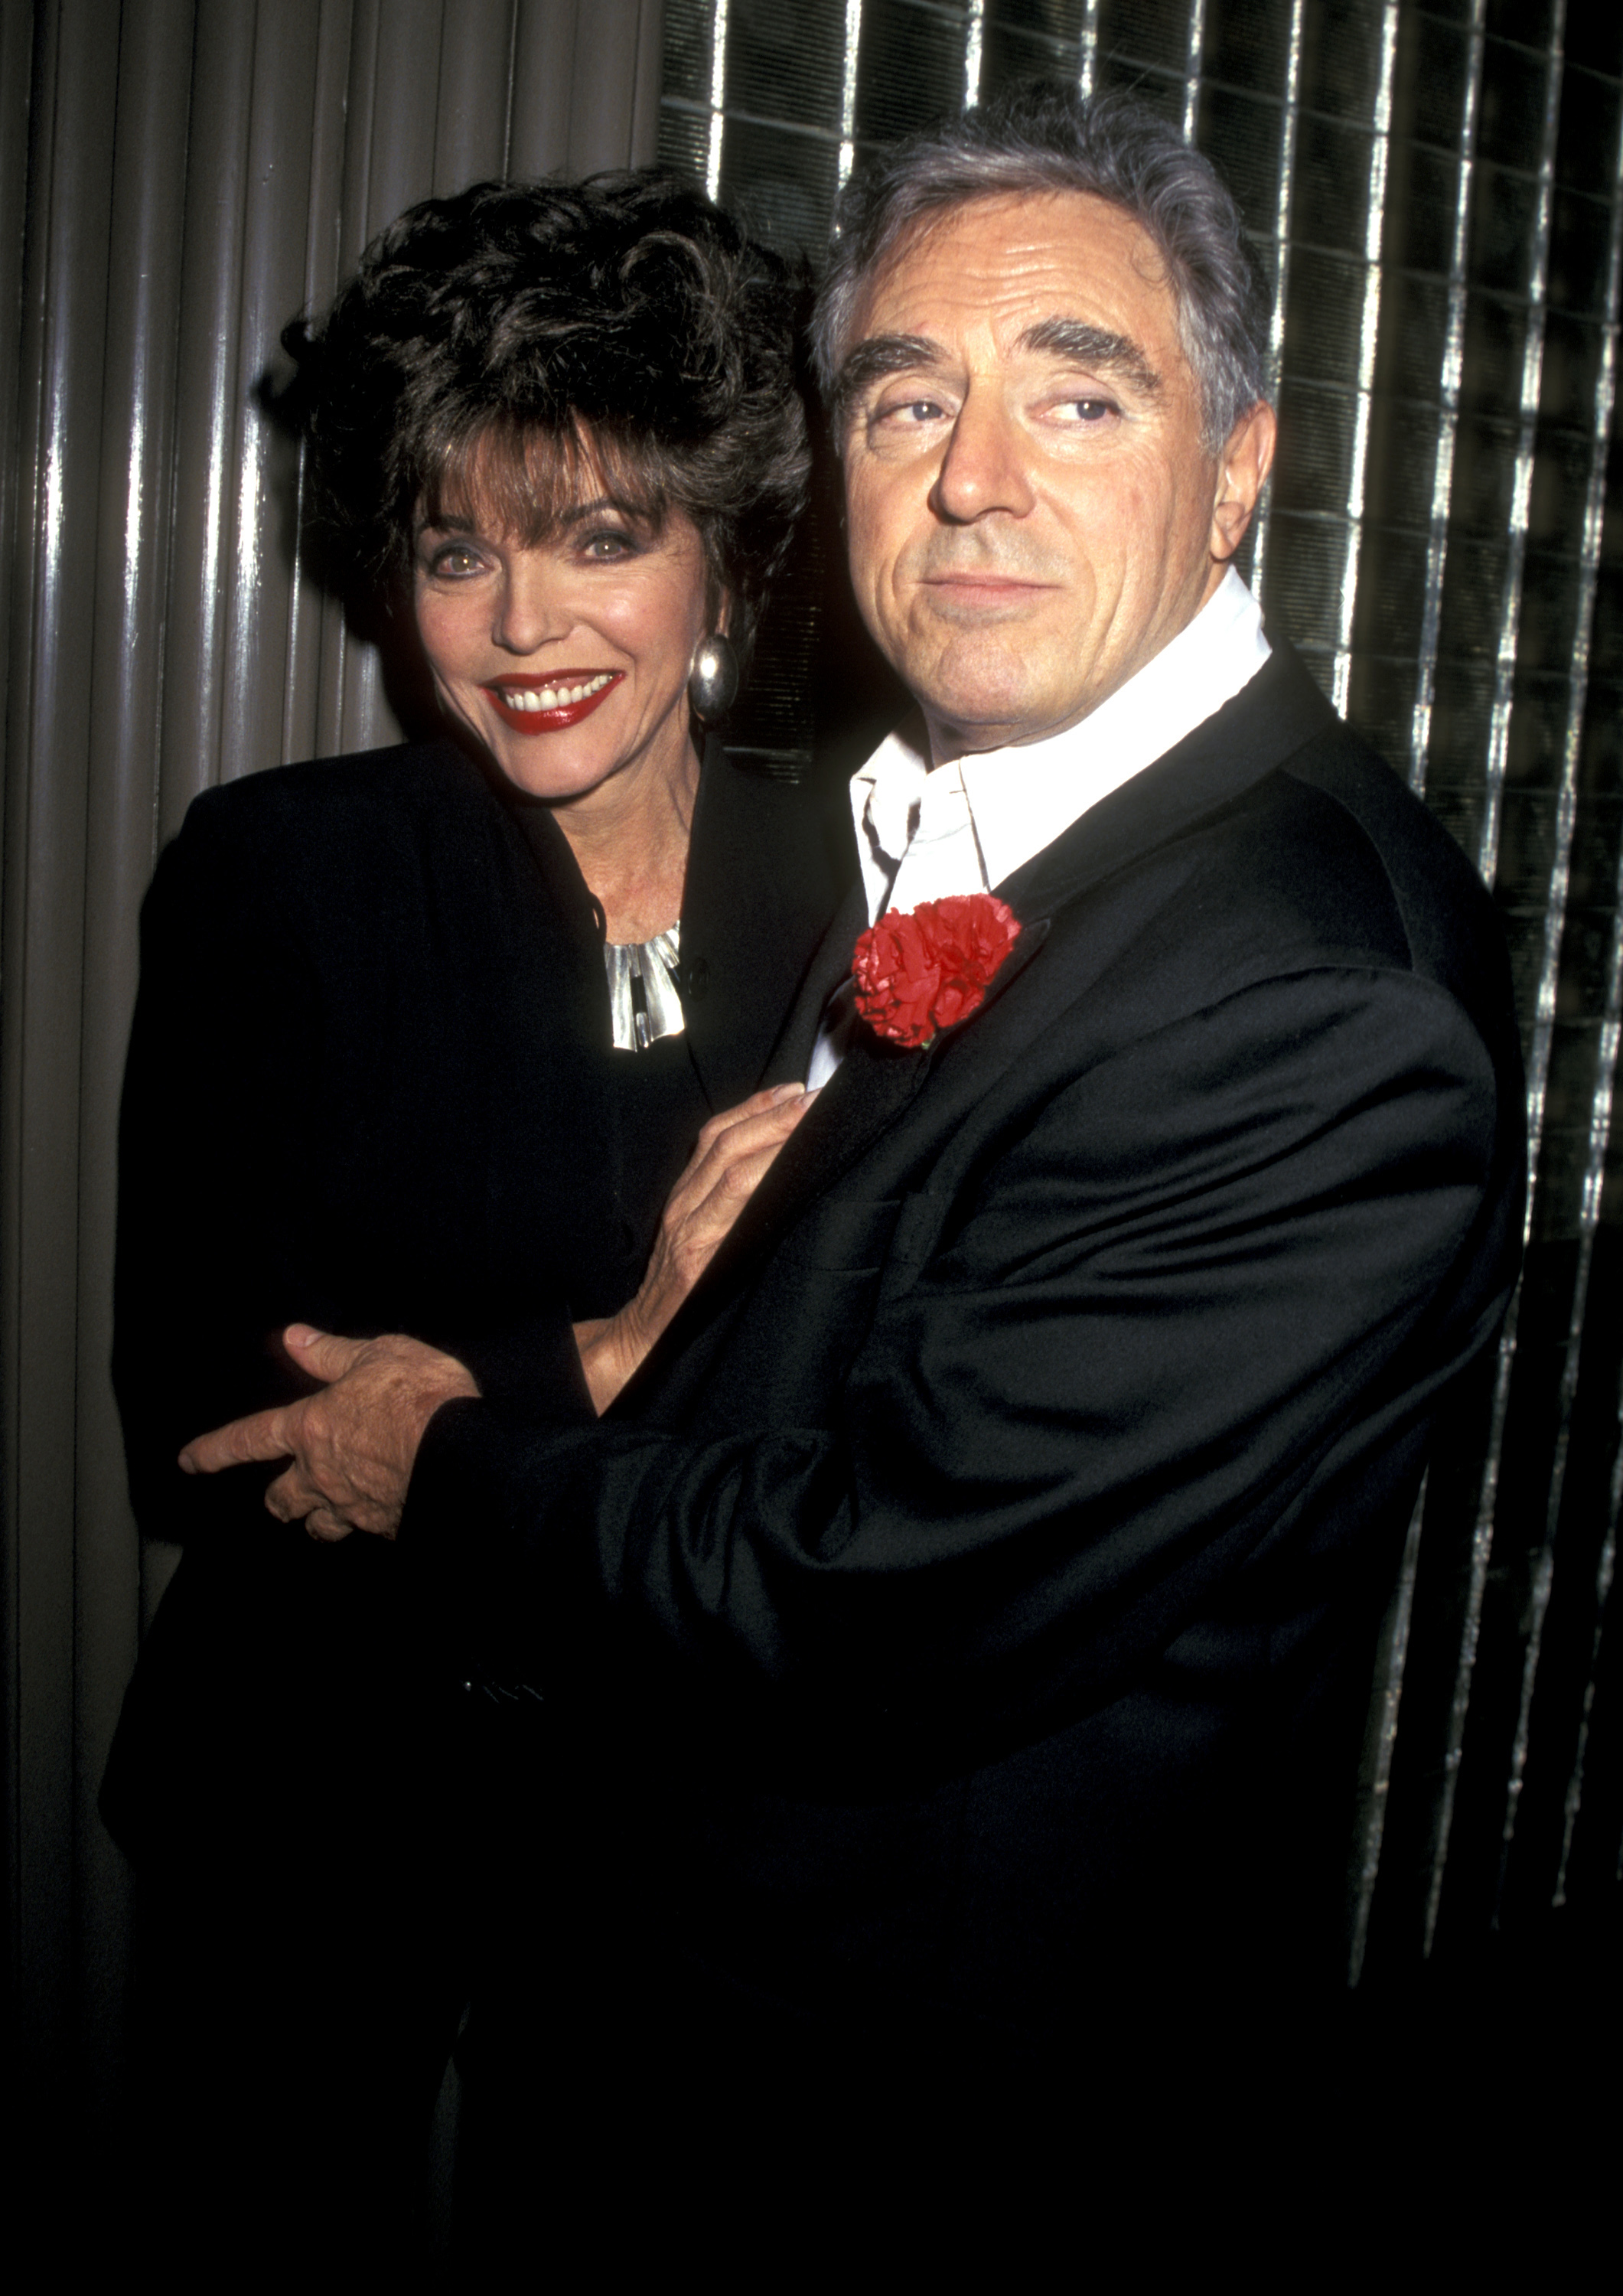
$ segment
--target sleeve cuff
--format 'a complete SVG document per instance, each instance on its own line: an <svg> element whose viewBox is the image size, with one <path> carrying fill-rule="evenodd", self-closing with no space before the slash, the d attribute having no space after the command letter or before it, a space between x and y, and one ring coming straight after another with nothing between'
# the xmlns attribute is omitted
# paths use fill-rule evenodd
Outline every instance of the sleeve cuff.
<svg viewBox="0 0 1623 2296"><path fill-rule="evenodd" d="M482 1398L522 1417L532 1414L545 1423L592 1423L596 1416L570 1321L562 1309L501 1331L454 1338L440 1343L467 1366L477 1382Z"/></svg>

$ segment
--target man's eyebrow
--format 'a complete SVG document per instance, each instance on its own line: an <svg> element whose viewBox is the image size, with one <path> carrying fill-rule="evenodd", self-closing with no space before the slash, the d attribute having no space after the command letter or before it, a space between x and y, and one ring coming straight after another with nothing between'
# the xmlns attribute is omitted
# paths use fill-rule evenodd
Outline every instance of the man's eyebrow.
<svg viewBox="0 0 1623 2296"><path fill-rule="evenodd" d="M1055 317L1038 323L1021 334L1019 348L1029 351L1049 354L1090 369L1118 374L1148 397L1160 393L1163 381L1135 342L1119 333L1080 321Z"/></svg>
<svg viewBox="0 0 1623 2296"><path fill-rule="evenodd" d="M944 346L930 338L898 334L871 337L857 345L844 361L836 378L833 395L836 412L841 414L873 384L893 373L944 365L948 356Z"/></svg>
<svg viewBox="0 0 1623 2296"><path fill-rule="evenodd" d="M1021 334L1017 347L1023 351L1051 355L1105 373L1116 373L1148 397L1157 396L1163 388L1161 378L1135 342L1119 332L1080 321L1057 317L1037 323ZM836 413L841 415L874 383L894 373L941 367L949 362L945 346L927 337L898 334L872 337L856 346L840 368L834 390Z"/></svg>

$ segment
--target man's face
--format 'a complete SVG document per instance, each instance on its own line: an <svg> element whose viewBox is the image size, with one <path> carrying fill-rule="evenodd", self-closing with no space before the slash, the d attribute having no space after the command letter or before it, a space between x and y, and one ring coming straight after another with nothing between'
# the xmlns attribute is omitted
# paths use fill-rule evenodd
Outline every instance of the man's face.
<svg viewBox="0 0 1623 2296"><path fill-rule="evenodd" d="M1272 454L1273 416L1263 406L1250 411L1215 460L1201 446L1199 390L1180 342L1175 303L1152 241L1125 212L1086 193L1062 193L979 199L915 231L859 298L842 365L848 385L842 429L852 578L858 604L875 638L923 706L937 758L1041 739L1081 719L1157 653L1205 603L1243 534Z"/></svg>

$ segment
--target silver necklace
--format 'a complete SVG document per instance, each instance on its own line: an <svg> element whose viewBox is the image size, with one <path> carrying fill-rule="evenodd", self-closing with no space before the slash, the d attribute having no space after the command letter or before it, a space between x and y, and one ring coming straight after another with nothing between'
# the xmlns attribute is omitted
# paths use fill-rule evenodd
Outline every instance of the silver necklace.
<svg viewBox="0 0 1623 2296"><path fill-rule="evenodd" d="M684 1017L676 986L680 958L678 922L646 941L628 944L605 943L603 951L610 994L613 1044L618 1049L642 1051L661 1037L684 1031Z"/></svg>

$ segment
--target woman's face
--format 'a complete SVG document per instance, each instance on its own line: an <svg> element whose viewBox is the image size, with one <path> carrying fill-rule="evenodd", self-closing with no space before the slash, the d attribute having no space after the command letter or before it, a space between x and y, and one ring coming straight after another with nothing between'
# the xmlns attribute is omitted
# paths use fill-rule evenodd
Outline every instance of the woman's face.
<svg viewBox="0 0 1623 2296"><path fill-rule="evenodd" d="M693 522L674 510L657 533L604 498L584 501L539 545L515 541L472 503L467 517L443 510L447 524L422 527L416 537L414 587L417 627L443 709L482 743L511 782L534 797L581 800L620 775L680 775L691 752L686 688L694 649L710 629L702 545Z"/></svg>

